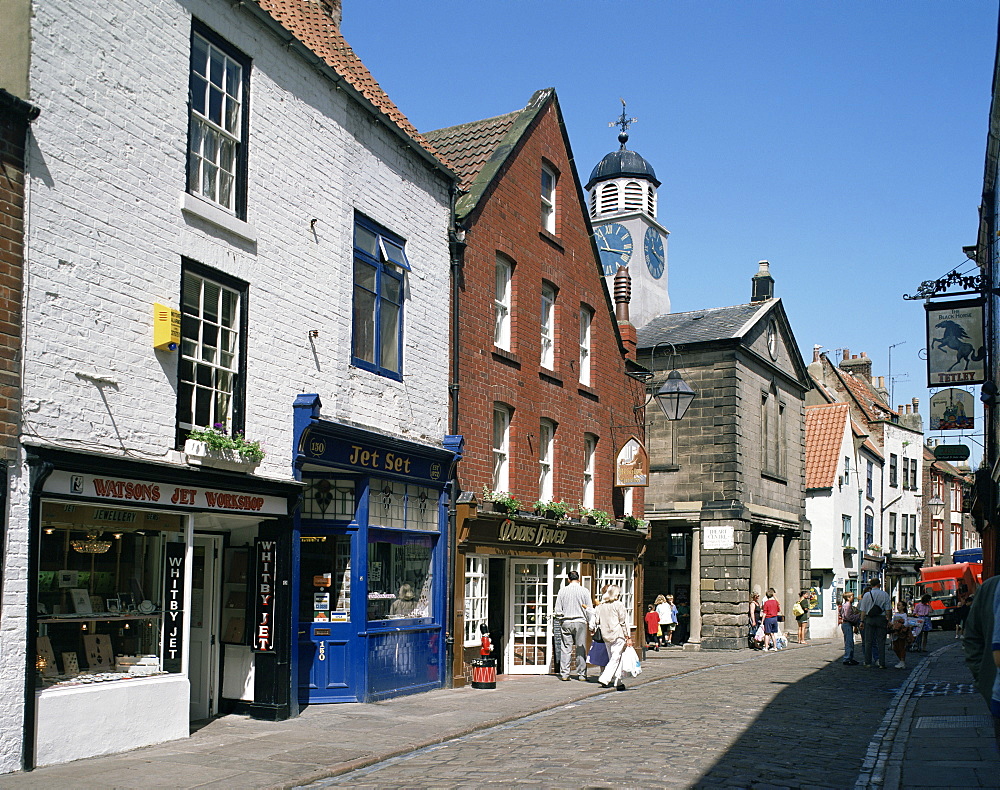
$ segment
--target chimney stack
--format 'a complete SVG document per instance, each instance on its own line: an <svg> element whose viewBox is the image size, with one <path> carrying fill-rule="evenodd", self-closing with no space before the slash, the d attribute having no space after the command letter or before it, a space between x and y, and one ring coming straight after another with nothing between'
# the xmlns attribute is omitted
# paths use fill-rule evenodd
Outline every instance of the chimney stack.
<svg viewBox="0 0 1000 790"><path fill-rule="evenodd" d="M342 16L342 0L318 0L322 9L331 19L334 25L339 29L341 24Z"/></svg>
<svg viewBox="0 0 1000 790"><path fill-rule="evenodd" d="M774 297L774 280L769 271L769 263L766 259L758 262L758 272L752 277L752 294L751 303L756 303L765 301Z"/></svg>
<svg viewBox="0 0 1000 790"><path fill-rule="evenodd" d="M616 319L628 359L636 360L637 332L630 320L631 278L627 267L620 266L613 280L613 287Z"/></svg>
<svg viewBox="0 0 1000 790"><path fill-rule="evenodd" d="M841 369L849 372L860 378L865 382L871 385L872 379L872 363L865 352L853 357L849 357L849 351L845 348L844 356L840 364Z"/></svg>

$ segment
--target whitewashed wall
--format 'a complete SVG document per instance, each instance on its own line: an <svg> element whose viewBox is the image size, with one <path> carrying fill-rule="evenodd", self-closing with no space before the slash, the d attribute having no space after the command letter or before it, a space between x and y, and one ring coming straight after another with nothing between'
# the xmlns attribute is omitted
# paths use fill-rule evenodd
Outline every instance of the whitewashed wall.
<svg viewBox="0 0 1000 790"><path fill-rule="evenodd" d="M249 438L262 440L269 454L257 473L291 478L292 401L299 392L320 393L326 418L341 419L420 442L439 444L447 428L448 312L447 183L389 130L287 49L246 12L222 0L81 3L70 0L36 0L33 24L32 102L41 107L29 152L29 211L24 355L25 441L167 462L174 441L176 355L152 350L152 303L178 307L182 255L249 282L246 431ZM182 211L187 137L187 87L192 14L252 58L247 225L239 236ZM356 209L405 238L411 266L405 310L404 382L396 382L350 366L352 221ZM13 482L0 638L0 772L17 770L20 750L28 494L25 470Z"/></svg>

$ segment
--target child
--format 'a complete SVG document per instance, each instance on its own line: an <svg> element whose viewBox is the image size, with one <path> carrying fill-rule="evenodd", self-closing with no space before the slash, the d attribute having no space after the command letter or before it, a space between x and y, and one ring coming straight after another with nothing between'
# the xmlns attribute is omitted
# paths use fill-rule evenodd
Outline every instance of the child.
<svg viewBox="0 0 1000 790"><path fill-rule="evenodd" d="M892 641L892 648L899 660L894 668L906 669L905 659L908 648L915 639L914 628L922 626L922 621L908 616L905 602L900 601L897 606L897 612L893 615L889 625L889 634Z"/></svg>
<svg viewBox="0 0 1000 790"><path fill-rule="evenodd" d="M652 649L659 652L659 641L660 619L656 611L654 606L651 604L647 606L647 612L644 617L646 636L646 644L647 650Z"/></svg>

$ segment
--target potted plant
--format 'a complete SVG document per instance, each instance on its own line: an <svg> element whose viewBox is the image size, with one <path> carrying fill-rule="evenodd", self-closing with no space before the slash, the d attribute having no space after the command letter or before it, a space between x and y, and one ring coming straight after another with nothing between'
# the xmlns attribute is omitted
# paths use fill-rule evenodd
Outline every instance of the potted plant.
<svg viewBox="0 0 1000 790"><path fill-rule="evenodd" d="M639 530L645 530L647 526L647 522L641 518L630 514L623 516L622 521L625 529L636 531Z"/></svg>
<svg viewBox="0 0 1000 790"><path fill-rule="evenodd" d="M516 514L520 506L520 501L508 492L504 492L494 491L484 486L483 491L483 497L484 503L490 503L493 512L505 514Z"/></svg>
<svg viewBox="0 0 1000 790"><path fill-rule="evenodd" d="M611 520L608 514L604 511L591 508L581 507L580 512L586 522L595 526L606 528L610 526Z"/></svg>
<svg viewBox="0 0 1000 790"><path fill-rule="evenodd" d="M882 549L881 544L873 543L868 545L867 549L870 554L875 555L882 555Z"/></svg>
<svg viewBox="0 0 1000 790"><path fill-rule="evenodd" d="M545 518L558 521L564 519L571 508L563 501L546 501L538 500L533 505L535 514Z"/></svg>
<svg viewBox="0 0 1000 790"><path fill-rule="evenodd" d="M196 428L189 433L185 443L184 451L188 465L227 469L233 471L253 471L265 456L265 452L258 441L248 441L242 432L227 433L224 424L216 423L210 428Z"/></svg>

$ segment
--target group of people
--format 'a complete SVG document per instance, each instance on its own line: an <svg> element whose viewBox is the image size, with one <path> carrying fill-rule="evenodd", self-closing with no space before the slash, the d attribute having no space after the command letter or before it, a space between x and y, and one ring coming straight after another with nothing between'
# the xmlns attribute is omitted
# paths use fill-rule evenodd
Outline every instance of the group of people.
<svg viewBox="0 0 1000 790"><path fill-rule="evenodd" d="M658 652L660 647L675 644L674 637L679 623L679 610L674 601L674 595L658 595L653 604L647 606L647 611L644 618L646 637L646 647Z"/></svg>
<svg viewBox="0 0 1000 790"><path fill-rule="evenodd" d="M759 593L751 593L748 608L748 643L751 648L767 651L776 651L781 649L780 636L781 607L773 588L767 588L765 601L761 605ZM794 605L792 611L798 625L798 632L797 636L799 644L806 644L809 617L813 604L812 591L802 590L799 598Z"/></svg>
<svg viewBox="0 0 1000 790"><path fill-rule="evenodd" d="M898 601L894 610L888 593L882 589L881 582L878 578L872 580L856 606L854 593L846 592L838 609L838 619L844 638L844 656L841 662L849 666L861 665L886 669L886 641L889 640L897 660L894 668L905 669L907 652L925 652L927 636L931 629L931 596L926 594L914 605L911 613L905 601ZM862 637L862 662L855 660L855 634L860 632Z"/></svg>

